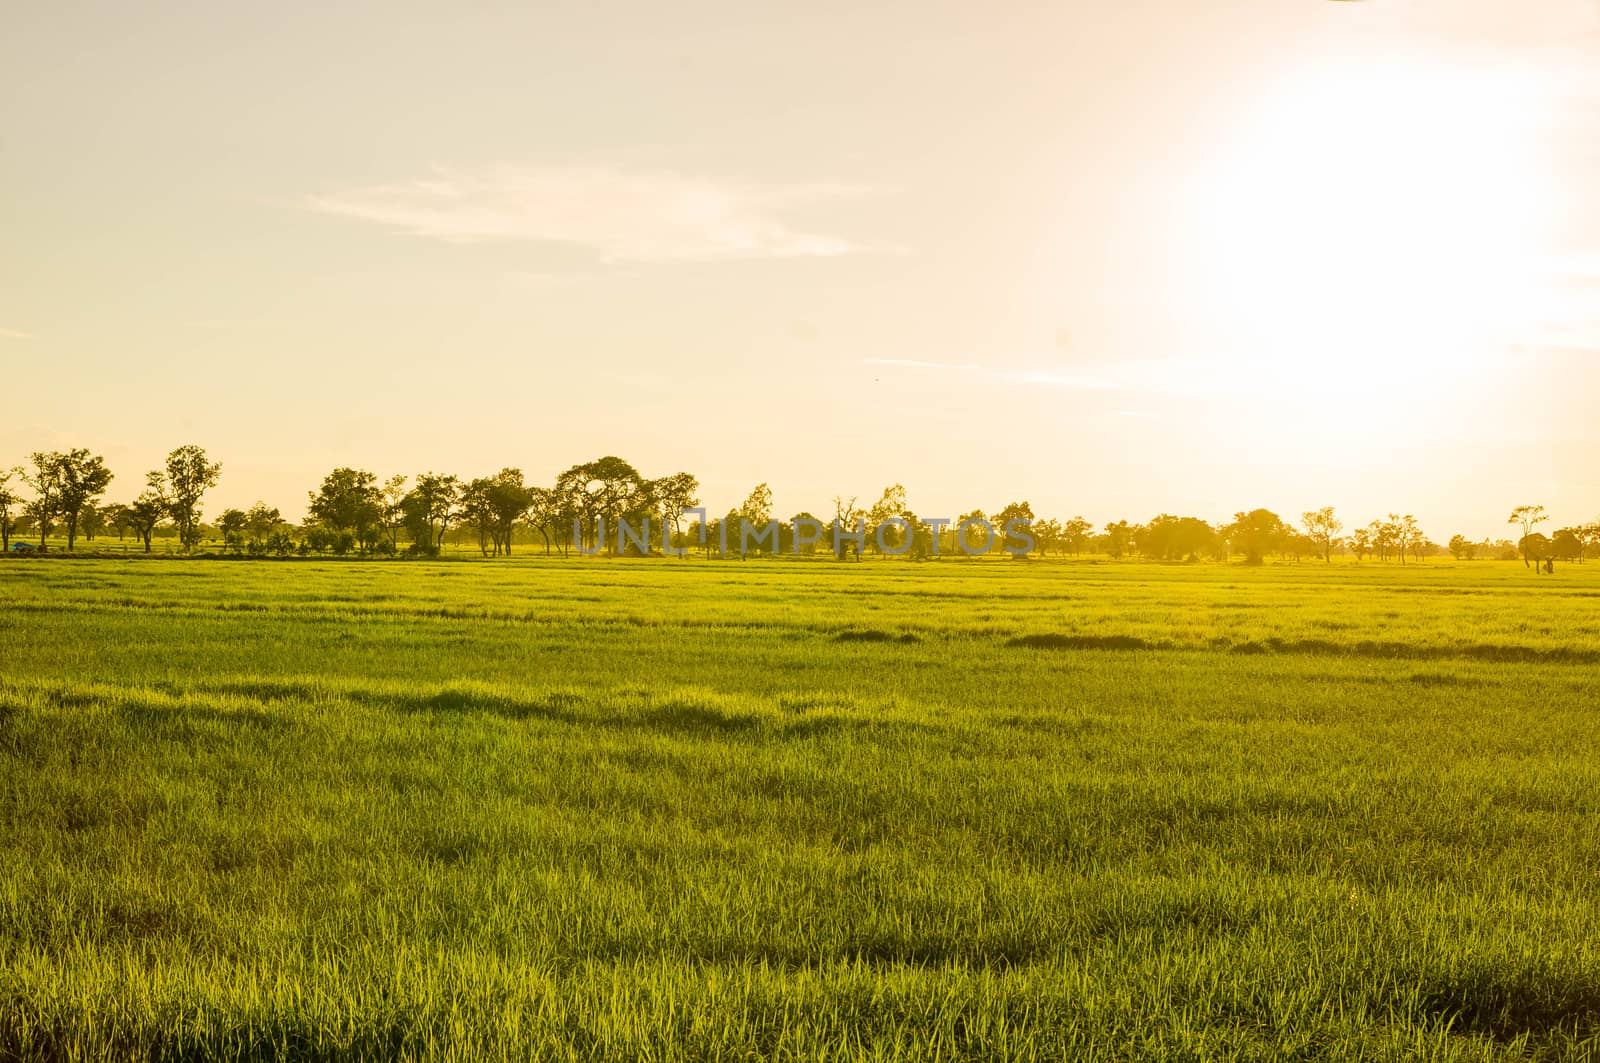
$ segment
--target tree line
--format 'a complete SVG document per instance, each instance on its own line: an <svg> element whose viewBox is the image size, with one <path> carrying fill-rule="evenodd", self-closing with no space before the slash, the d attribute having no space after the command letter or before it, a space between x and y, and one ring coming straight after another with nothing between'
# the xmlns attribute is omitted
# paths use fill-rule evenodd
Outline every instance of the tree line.
<svg viewBox="0 0 1600 1063"><path fill-rule="evenodd" d="M697 553L707 557L832 553L842 557L873 553L924 558L948 554L1025 553L1178 561L1282 558L1331 560L1336 553L1404 564L1442 553L1411 515L1390 514L1348 531L1332 507L1306 512L1294 523L1263 507L1238 513L1226 524L1164 513L1140 524L1121 519L1099 527L1082 517L1040 519L1026 500L987 512L975 508L951 520L918 517L902 484L892 484L870 505L839 495L825 518L802 511L785 520L774 517L770 487L758 484L741 504L716 518L702 508L697 477L683 471L651 480L616 455L574 465L548 485L530 484L515 466L472 479L431 471L382 479L366 469L334 468L308 496L307 518L296 526L265 502L220 512L209 525L202 520L203 497L219 480L221 468L200 446L184 445L145 475L141 491L126 503L102 502L114 477L101 456L84 449L32 453L27 464L0 472L0 548L11 553L14 537L29 536L43 550L54 532L65 537L67 551L108 531L134 538L149 553L158 534L191 554L208 540L220 540L222 552L244 556L438 556L447 542L473 544L486 557L509 556L518 543L551 554ZM1520 558L1528 566L1560 560L1581 561L1600 549L1600 522L1564 527L1547 536L1537 529L1550 518L1541 505L1521 505L1508 518L1521 534L1517 540L1473 541L1456 534L1443 549L1459 560Z"/></svg>

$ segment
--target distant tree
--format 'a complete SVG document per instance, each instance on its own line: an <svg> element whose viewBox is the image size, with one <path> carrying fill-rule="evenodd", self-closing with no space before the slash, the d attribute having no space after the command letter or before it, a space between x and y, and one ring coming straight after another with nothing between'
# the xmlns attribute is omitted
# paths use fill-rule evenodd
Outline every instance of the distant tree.
<svg viewBox="0 0 1600 1063"><path fill-rule="evenodd" d="M1146 524L1137 526L1132 533L1133 546L1145 557L1156 560L1171 561L1194 559L1213 554L1217 551L1219 540L1217 532L1204 520L1194 517L1179 517L1162 513Z"/></svg>
<svg viewBox="0 0 1600 1063"><path fill-rule="evenodd" d="M364 550L369 549L379 535L382 519L382 497L375 475L369 471L340 466L329 473L324 479L318 491L309 495L308 512L312 519L333 536L329 544L336 552L340 552L340 535L349 535L353 544Z"/></svg>
<svg viewBox="0 0 1600 1063"><path fill-rule="evenodd" d="M1130 543L1133 529L1126 520L1106 524L1104 533L1105 543L1105 550L1108 556L1114 559L1122 559Z"/></svg>
<svg viewBox="0 0 1600 1063"><path fill-rule="evenodd" d="M1475 559L1477 552L1477 544L1458 534L1452 536L1447 545L1450 554L1458 561Z"/></svg>
<svg viewBox="0 0 1600 1063"><path fill-rule="evenodd" d="M524 516L532 501L529 488L525 485L523 473L517 468L504 468L488 480L487 503L494 522L494 536L498 549L502 548L507 556L511 556L514 527Z"/></svg>
<svg viewBox="0 0 1600 1063"><path fill-rule="evenodd" d="M1510 514L1507 523L1521 526L1522 538L1519 542L1519 546L1528 542L1531 538L1537 525L1549 519L1544 506L1527 504L1516 507ZM1530 557L1524 548L1522 558L1526 567L1530 562Z"/></svg>
<svg viewBox="0 0 1600 1063"><path fill-rule="evenodd" d="M1237 513L1233 522L1222 530L1222 534L1234 551L1244 555L1248 564L1261 564L1268 551L1278 548L1286 537L1287 527L1278 515L1267 509L1257 509L1247 512Z"/></svg>
<svg viewBox="0 0 1600 1063"><path fill-rule="evenodd" d="M160 472L152 472L147 475L147 488L126 509L126 517L128 524L143 543L145 553L150 553L153 532L168 513L164 477Z"/></svg>
<svg viewBox="0 0 1600 1063"><path fill-rule="evenodd" d="M697 478L686 472L680 472L648 483L648 492L653 499L663 525L663 533L676 542L682 537L682 517L685 510L697 507L701 503L698 494L699 486Z"/></svg>
<svg viewBox="0 0 1600 1063"><path fill-rule="evenodd" d="M897 518L908 509L907 492L902 484L896 483L886 487L879 500L868 509L866 514L867 534L867 542L870 549L878 550L878 529L892 519ZM893 548L897 548L899 544L899 531L892 526L883 540Z"/></svg>
<svg viewBox="0 0 1600 1063"><path fill-rule="evenodd" d="M0 552L9 552L11 537L16 528L17 518L22 510L23 500L9 484L15 478L21 479L22 471L19 467L8 470L0 470Z"/></svg>
<svg viewBox="0 0 1600 1063"><path fill-rule="evenodd" d="M772 492L765 482L755 487L739 508L738 517L743 523L730 530L731 535L737 535L739 541L734 545L743 555L747 538L745 527L749 529L748 535L757 552L772 552L778 545L766 538L772 518Z"/></svg>
<svg viewBox="0 0 1600 1063"><path fill-rule="evenodd" d="M560 549L563 556L567 554L572 516L562 510L560 493L554 489L548 488L530 487L529 492L529 504L525 518L530 527L541 535L548 556L554 546Z"/></svg>
<svg viewBox="0 0 1600 1063"><path fill-rule="evenodd" d="M1551 540L1540 532L1534 532L1523 537L1517 545L1520 554L1526 565L1530 560L1535 566L1551 555Z"/></svg>
<svg viewBox="0 0 1600 1063"><path fill-rule="evenodd" d="M185 445L174 450L166 459L166 497L169 514L177 528L180 544L186 552L198 545L200 538L201 505L205 492L216 485L222 465L209 461L204 449L194 445Z"/></svg>
<svg viewBox="0 0 1600 1063"><path fill-rule="evenodd" d="M131 528L127 515L127 507L119 503L106 504L100 508L100 517L103 527L108 528L116 532L120 542Z"/></svg>
<svg viewBox="0 0 1600 1063"><path fill-rule="evenodd" d="M1371 528L1360 528L1352 531L1347 542L1358 561L1364 560L1367 555L1374 550L1373 534Z"/></svg>
<svg viewBox="0 0 1600 1063"><path fill-rule="evenodd" d="M1550 537L1551 556L1559 560L1578 561L1582 559L1584 551L1584 541L1580 529L1570 528L1557 529Z"/></svg>
<svg viewBox="0 0 1600 1063"><path fill-rule="evenodd" d="M1302 524L1308 537L1317 548L1326 562L1331 562L1331 555L1344 525L1336 517L1334 507L1328 506L1314 511L1308 511L1302 514Z"/></svg>
<svg viewBox="0 0 1600 1063"><path fill-rule="evenodd" d="M397 474L385 480L379 490L378 504L379 524L386 537L391 551L398 546L398 533L406 524L406 515L404 501L407 495L406 484L407 476Z"/></svg>
<svg viewBox="0 0 1600 1063"><path fill-rule="evenodd" d="M955 527L956 548L964 553L984 550L987 542L987 548L993 549L995 541L994 534L985 528L992 526L986 513L980 509L974 509L963 514L957 519Z"/></svg>
<svg viewBox="0 0 1600 1063"><path fill-rule="evenodd" d="M464 484L461 495L461 521L474 530L481 554L489 557L492 545L495 555L499 554L498 524L494 507L491 499L492 481L488 478L476 478Z"/></svg>
<svg viewBox="0 0 1600 1063"><path fill-rule="evenodd" d="M283 522L280 511L275 507L271 507L261 501L257 501L245 515L245 530L250 540L265 543Z"/></svg>
<svg viewBox="0 0 1600 1063"><path fill-rule="evenodd" d="M1432 545L1418 524L1414 516L1409 514L1400 519L1399 530L1401 560L1404 564L1405 553L1409 550L1414 558L1419 562L1426 556Z"/></svg>
<svg viewBox="0 0 1600 1063"><path fill-rule="evenodd" d="M245 541L245 533L248 523L248 513L236 508L230 508L223 511L217 521L217 526L222 535L225 549L236 553L242 551Z"/></svg>
<svg viewBox="0 0 1600 1063"><path fill-rule="evenodd" d="M102 507L95 504L84 505L81 513L79 523L79 530L85 540L92 542L96 536L102 533L107 526Z"/></svg>
<svg viewBox="0 0 1600 1063"><path fill-rule="evenodd" d="M1022 550L1025 546L1024 540L1018 535L1008 531L1008 526L1024 531L1030 528L1036 518L1031 506L1027 501L1011 502L993 515L992 520L996 535L996 540L999 550Z"/></svg>
<svg viewBox="0 0 1600 1063"><path fill-rule="evenodd" d="M1577 530L1583 550L1579 557L1580 563L1586 554L1593 554L1600 550L1600 521L1580 526Z"/></svg>
<svg viewBox="0 0 1600 1063"><path fill-rule="evenodd" d="M1053 518L1037 521L1033 526L1033 530L1041 556L1048 556L1051 550L1061 551L1064 547L1064 532L1061 523Z"/></svg>
<svg viewBox="0 0 1600 1063"><path fill-rule="evenodd" d="M857 496L834 496L834 517L829 529L834 538L829 542L839 559L843 559L848 549L855 544L842 538L847 534L854 534L866 517L866 513L857 506ZM856 554L859 561L860 550L857 546Z"/></svg>
<svg viewBox="0 0 1600 1063"><path fill-rule="evenodd" d="M1092 524L1080 515L1065 522L1062 527L1062 539L1064 547L1075 556L1080 555L1087 544L1093 529Z"/></svg>
<svg viewBox="0 0 1600 1063"><path fill-rule="evenodd" d="M44 546L60 510L60 497L62 489L62 455L56 452L35 452L30 455L31 471L23 469L21 477L24 483L32 490L34 497L24 504L26 514L32 518L39 533L40 547Z"/></svg>
<svg viewBox="0 0 1600 1063"><path fill-rule="evenodd" d="M558 477L555 489L559 496L558 505L576 520L580 539L586 545L600 546L603 537L609 552L614 552L617 524L625 519L635 526L642 524L641 518L651 511L653 500L646 481L632 465L617 456L608 456L570 468ZM609 529L609 534L602 534L602 525Z"/></svg>
<svg viewBox="0 0 1600 1063"><path fill-rule="evenodd" d="M55 455L58 476L56 510L66 527L68 552L73 550L86 510L95 508L113 477L101 457L81 448Z"/></svg>
<svg viewBox="0 0 1600 1063"><path fill-rule="evenodd" d="M461 486L458 476L437 474L430 471L416 476L413 486L400 502L406 525L414 543L431 553L436 552L441 548L445 532L458 516Z"/></svg>

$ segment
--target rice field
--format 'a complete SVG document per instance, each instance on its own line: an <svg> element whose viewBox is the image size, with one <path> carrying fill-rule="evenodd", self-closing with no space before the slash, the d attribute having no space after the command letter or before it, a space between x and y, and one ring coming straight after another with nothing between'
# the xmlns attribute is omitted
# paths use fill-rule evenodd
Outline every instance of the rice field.
<svg viewBox="0 0 1600 1063"><path fill-rule="evenodd" d="M58 560L0 561L0 1059L714 1059L1587 1060L1600 1050L1600 566L1570 566L1542 578L1515 564L1154 565L1137 563L554 560L395 563Z"/></svg>

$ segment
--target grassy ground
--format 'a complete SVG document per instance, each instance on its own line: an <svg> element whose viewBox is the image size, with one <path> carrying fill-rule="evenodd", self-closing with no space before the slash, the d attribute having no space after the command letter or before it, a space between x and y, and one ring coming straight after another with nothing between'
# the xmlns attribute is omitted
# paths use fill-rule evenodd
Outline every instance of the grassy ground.
<svg viewBox="0 0 1600 1063"><path fill-rule="evenodd" d="M3 561L0 572L0 1056L218 1058L709 1058L1590 1059L1600 1052L1600 565L1536 577L1518 565L1152 566L1136 564L559 562L438 564Z"/></svg>

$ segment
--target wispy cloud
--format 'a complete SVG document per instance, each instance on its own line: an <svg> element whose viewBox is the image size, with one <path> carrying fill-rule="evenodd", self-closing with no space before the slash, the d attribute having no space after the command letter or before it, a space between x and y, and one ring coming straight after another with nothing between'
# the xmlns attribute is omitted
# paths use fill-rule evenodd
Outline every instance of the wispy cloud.
<svg viewBox="0 0 1600 1063"><path fill-rule="evenodd" d="M353 188L308 197L306 205L318 211L378 224L399 232L453 243L544 242L580 246L609 262L652 262L835 256L873 249L840 236L815 232L784 219L786 213L823 202L862 195L867 189L841 184L774 185L670 173L627 172L603 167L501 166L476 171L442 168L414 180Z"/></svg>
<svg viewBox="0 0 1600 1063"><path fill-rule="evenodd" d="M1076 374L1066 374L1050 371L983 366L975 364L929 361L913 359L867 358L862 361L867 365L925 370L949 371L984 377L1009 383L1051 386L1074 390L1117 390L1123 386L1118 382L1104 377Z"/></svg>
<svg viewBox="0 0 1600 1063"><path fill-rule="evenodd" d="M27 332L6 328L0 327L0 338L16 340L24 340L33 338L32 334Z"/></svg>

